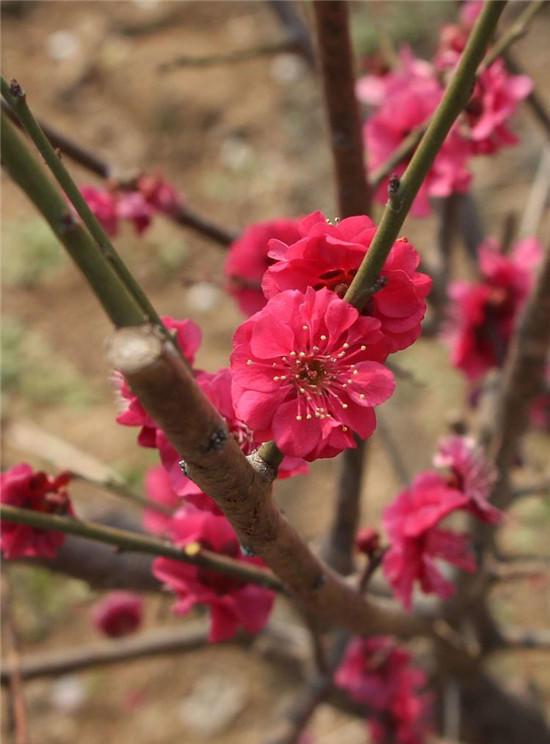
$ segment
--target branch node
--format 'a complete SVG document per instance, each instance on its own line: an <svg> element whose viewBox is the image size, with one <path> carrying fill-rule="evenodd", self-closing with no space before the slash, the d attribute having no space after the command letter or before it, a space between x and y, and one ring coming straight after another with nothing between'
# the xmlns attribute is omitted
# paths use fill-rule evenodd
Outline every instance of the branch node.
<svg viewBox="0 0 550 744"><path fill-rule="evenodd" d="M326 582L326 577L324 573L320 573L315 579L313 583L312 588L314 591L318 591L322 589Z"/></svg>
<svg viewBox="0 0 550 744"><path fill-rule="evenodd" d="M222 450L224 446L228 439L228 432L226 428L221 428L211 433L206 449L206 453L213 452L217 452Z"/></svg>
<svg viewBox="0 0 550 744"><path fill-rule="evenodd" d="M277 477L277 470L269 463L261 457L259 450L255 450L246 458L257 473L268 482L272 482Z"/></svg>
<svg viewBox="0 0 550 744"><path fill-rule="evenodd" d="M10 93L16 98L22 100L26 98L26 94L24 90L20 84L15 78L10 81L9 87Z"/></svg>

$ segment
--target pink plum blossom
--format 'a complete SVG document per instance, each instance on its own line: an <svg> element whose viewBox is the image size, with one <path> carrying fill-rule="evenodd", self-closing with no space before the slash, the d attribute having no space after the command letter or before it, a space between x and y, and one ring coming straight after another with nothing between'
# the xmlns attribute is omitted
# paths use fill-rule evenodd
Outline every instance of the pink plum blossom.
<svg viewBox="0 0 550 744"><path fill-rule="evenodd" d="M504 146L517 144L518 138L507 128L506 123L514 113L518 104L529 95L533 87L533 81L526 75L511 75L507 72L503 59L497 59L493 64L478 75L474 92L465 110L465 117L469 126L469 137L471 141L471 149L474 154L492 154Z"/></svg>
<svg viewBox="0 0 550 744"><path fill-rule="evenodd" d="M464 508L481 520L492 524L500 522L503 513L487 501L488 497L496 481L496 471L494 467L486 458L481 448L476 446L474 438L453 435L440 440L434 460L434 465L450 469L454 479L449 483L465 494L470 499Z"/></svg>
<svg viewBox="0 0 550 744"><path fill-rule="evenodd" d="M390 637L375 636L368 638L354 638L348 645L342 662L335 675L335 683L347 692L356 701L367 706L369 710L369 727L373 741L382 744L424 744L430 728L430 697L424 691L427 684L427 677L423 670L413 665L410 653L397 645Z"/></svg>
<svg viewBox="0 0 550 744"><path fill-rule="evenodd" d="M173 512L182 505L182 499L178 497L172 488L169 476L165 469L161 466L156 466L148 469L145 478L145 486L147 497L153 504L161 507L164 511L154 508L145 508L143 515L143 526L149 532L160 535L165 535L169 530L171 519L171 512Z"/></svg>
<svg viewBox="0 0 550 744"><path fill-rule="evenodd" d="M225 272L228 282L228 290L235 297L243 314L250 315L262 308L266 302L261 290L261 282L263 274L272 261L268 256L268 244L271 239L277 239L289 244L299 240L298 220L281 218L252 224L246 228L240 237L231 244L225 266Z"/></svg>
<svg viewBox="0 0 550 744"><path fill-rule="evenodd" d="M130 188L122 188L115 184L109 188L100 188L90 185L83 185L80 190L82 195L107 234L113 238L118 232L120 221L127 221L132 223L138 235L142 235L150 225L155 214L160 213L172 216L184 202L183 197L179 196L174 186L159 175L143 174L137 180L134 186Z"/></svg>
<svg viewBox="0 0 550 744"><path fill-rule="evenodd" d="M237 416L233 401L231 379L231 371L226 367L214 374L202 372L197 376L197 382L202 391L222 416L229 432L235 439L245 455L251 454L262 442L243 420ZM198 508L221 513L211 498L204 494L196 484L184 475L179 464L180 459L176 451L162 432L157 432L156 443L163 465L168 473L172 487L178 495ZM286 456L279 467L278 478L286 478L307 472L308 464L299 458Z"/></svg>
<svg viewBox="0 0 550 744"><path fill-rule="evenodd" d="M52 477L41 471L34 471L29 464L21 463L0 474L0 503L45 514L73 515L73 512L68 493L65 489L71 478L70 473L62 473L56 477ZM7 559L30 557L53 558L64 541L65 536L62 532L37 528L3 520L1 524L0 547L3 556Z"/></svg>
<svg viewBox="0 0 550 744"><path fill-rule="evenodd" d="M132 223L137 234L142 235L151 223L153 215L153 210L139 191L124 191L119 194L117 205L117 214L121 220L125 220Z"/></svg>
<svg viewBox="0 0 550 744"><path fill-rule="evenodd" d="M266 625L274 600L274 593L266 588L246 583L239 579L213 570L164 558L156 558L153 563L153 574L177 595L174 611L184 616L196 603L209 606L211 619L209 638L210 642L219 642L232 637L241 626L249 633L258 633ZM197 542L204 548L252 565L262 565L261 559L243 556L238 540L229 522L222 516L205 511L199 511L189 507L178 512L172 521L170 536L175 545L182 547L190 543Z"/></svg>
<svg viewBox="0 0 550 744"><path fill-rule="evenodd" d="M127 426L140 426L140 431L137 442L144 447L156 447L157 435L158 428L120 374L114 373L113 378L122 402L125 407L116 419L117 423ZM201 330L193 321L187 319L177 320L169 316L162 316L162 321L167 328L173 332L174 338L185 358L192 365L201 342Z"/></svg>
<svg viewBox="0 0 550 744"><path fill-rule="evenodd" d="M117 195L113 192L103 188L98 188L91 185L83 185L80 190L83 197L87 203L90 209L105 231L111 237L115 237L118 231L119 219L119 214L117 208Z"/></svg>
<svg viewBox="0 0 550 744"><path fill-rule="evenodd" d="M388 535L390 546L383 559L384 574L399 599L407 609L411 608L413 585L418 580L424 593L434 593L444 598L451 596L454 590L453 584L444 577L437 566L436 560L442 560L466 571L475 571L475 562L469 550L467 536L439 528L439 523L453 511L465 508L470 502L470 497L458 489L450 487L443 477L433 471L425 471L417 476L410 487L400 492L394 501L383 512L383 525Z"/></svg>
<svg viewBox="0 0 550 744"><path fill-rule="evenodd" d="M263 276L262 287L268 299L285 290L296 289L304 292L309 285L316 290L325 287L334 291L340 296L344 295L370 246L376 231L376 225L366 216L349 217L334 225L330 224L322 212L316 212L303 219L299 226L302 238L290 245L280 240L270 240L269 255L274 261ZM425 299L431 287L431 279L426 275L417 271L420 259L414 247L404 238L400 238L394 244L380 274L381 288L374 293L363 313L377 318L381 324L380 329L387 341L389 351L394 352L406 348L418 338L426 308Z"/></svg>
<svg viewBox="0 0 550 744"><path fill-rule="evenodd" d="M360 552L370 557L379 551L380 547L380 535L378 531L369 527L363 527L358 530L355 539L355 548Z"/></svg>
<svg viewBox="0 0 550 744"><path fill-rule="evenodd" d="M408 49L401 53L399 67L376 82L368 76L359 84L360 95L374 103L376 110L367 120L364 130L366 148L369 155L369 166L373 171L384 163L394 151L411 132L427 122L434 112L442 97L443 89L431 65L413 57ZM424 216L430 213L429 197L446 197L455 192L463 193L468 190L472 176L466 167L470 152L469 145L455 126L451 130L437 156L414 202L411 213L416 216ZM376 199L384 204L387 199L387 178L380 186L376 194ZM395 167L395 172L399 177L404 171L407 163Z"/></svg>
<svg viewBox="0 0 550 744"><path fill-rule="evenodd" d="M174 186L159 175L144 174L138 178L138 191L153 211L171 215L175 213L184 204L185 200L177 191Z"/></svg>
<svg viewBox="0 0 550 744"><path fill-rule="evenodd" d="M393 376L383 364L387 351L379 320L360 315L357 310L325 287L317 292L309 286L304 294L297 290L288 290L275 295L264 308L242 324L235 333L231 365L235 412L264 440L273 439L284 454L309 460L334 456L346 448L355 446L354 433L365 439L375 431L376 423L373 407L387 401L395 387Z"/></svg>
<svg viewBox="0 0 550 744"><path fill-rule="evenodd" d="M509 343L519 314L533 284L535 269L543 248L535 238L527 238L516 243L509 255L502 255L495 240L486 240L479 249L481 280L474 282L461 280L451 284L449 294L452 304L449 321L443 335L451 350L451 362L472 381L477 380L492 368L501 366L504 361Z"/></svg>
<svg viewBox="0 0 550 744"><path fill-rule="evenodd" d="M114 591L102 598L92 609L92 621L98 630L108 636L116 638L128 635L137 631L141 624L143 612L143 601L139 595L124 591Z"/></svg>

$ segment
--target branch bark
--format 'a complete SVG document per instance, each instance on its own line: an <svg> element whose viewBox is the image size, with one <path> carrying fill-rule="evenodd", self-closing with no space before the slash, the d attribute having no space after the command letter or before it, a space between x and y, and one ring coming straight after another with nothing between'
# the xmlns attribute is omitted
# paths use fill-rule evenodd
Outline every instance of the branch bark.
<svg viewBox="0 0 550 744"><path fill-rule="evenodd" d="M114 336L110 345L109 358L114 367L124 374L131 388L186 462L190 477L215 500L235 528L242 544L262 558L305 610L318 617L321 625L346 627L354 632L427 633L430 625L424 620L363 598L340 577L314 555L274 504L272 498L272 482L275 474L270 467L257 453L246 459L234 439L227 434L224 422L202 394L189 372L170 348L149 327L138 329L124 329Z"/></svg>
<svg viewBox="0 0 550 744"><path fill-rule="evenodd" d="M340 0L324 0L313 4L316 22L318 53L335 175L337 195L338 213L341 218L369 213L371 204L364 157L359 107L355 92L354 60L349 25L349 4ZM364 472L367 443L356 437L357 449L345 450L340 459L340 474L337 486L333 520L326 539L323 554L327 563L341 574L350 575L354 569L353 552L354 538L360 519L361 486Z"/></svg>

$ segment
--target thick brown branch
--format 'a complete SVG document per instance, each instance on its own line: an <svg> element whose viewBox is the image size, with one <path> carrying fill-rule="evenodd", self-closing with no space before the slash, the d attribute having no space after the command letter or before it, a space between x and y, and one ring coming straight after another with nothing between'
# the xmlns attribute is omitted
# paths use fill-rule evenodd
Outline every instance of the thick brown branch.
<svg viewBox="0 0 550 744"><path fill-rule="evenodd" d="M345 627L354 632L378 632L404 634L429 632L429 622L365 599L315 556L274 504L271 491L274 474L258 454L246 459L234 439L228 436L223 420L202 394L181 359L157 336L152 328L146 326L117 333L110 342L109 357L114 367L124 374L131 388L186 462L190 476L202 490L213 498L231 522L244 546L258 554L283 582L305 610L318 617L321 625Z"/></svg>
<svg viewBox="0 0 550 744"><path fill-rule="evenodd" d="M338 213L341 218L361 214L368 214L370 210L370 196L363 153L363 146L359 108L355 93L354 63L349 24L349 10L347 2L330 0L314 3L318 49L319 64L322 76L325 105L328 119L338 201ZM340 474L337 486L333 521L325 541L324 556L329 566L346 576L353 572L353 550L354 538L360 519L361 485L364 469L367 444L356 437L357 448L342 453L340 461Z"/></svg>
<svg viewBox="0 0 550 744"><path fill-rule="evenodd" d="M265 744L297 744L304 729L310 720L318 706L326 699L333 688L333 677L341 661L350 636L344 632L339 632L332 648L327 670L324 674L317 673L308 679L303 689L296 695L281 721L267 737Z"/></svg>
<svg viewBox="0 0 550 744"><path fill-rule="evenodd" d="M355 79L353 67L353 55L349 27L348 12L348 3L341 0L317 0L314 4L320 69L322 74L325 101L330 130L331 145L336 174L339 214L340 218L369 213L369 193L363 156L363 147L359 109L355 91Z"/></svg>
<svg viewBox="0 0 550 744"><path fill-rule="evenodd" d="M550 343L550 245L548 245L540 266L535 286L519 321L511 346L503 373L502 386L497 402L497 409L489 448L500 476L494 489L493 501L500 506L508 505L512 497L508 481L508 473L516 457L520 440L528 426L529 410L530 403L543 390L545 369Z"/></svg>

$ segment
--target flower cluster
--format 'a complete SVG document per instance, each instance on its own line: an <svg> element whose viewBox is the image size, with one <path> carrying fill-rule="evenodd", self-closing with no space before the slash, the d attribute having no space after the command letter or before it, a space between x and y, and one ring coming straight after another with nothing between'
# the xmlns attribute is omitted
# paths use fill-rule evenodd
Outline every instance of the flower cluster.
<svg viewBox="0 0 550 744"><path fill-rule="evenodd" d="M223 641L233 636L240 626L250 633L257 633L265 626L273 604L274 593L266 588L246 583L237 578L208 569L163 558L156 558L153 564L153 574L178 596L173 611L184 616L196 604L209 606L211 617L209 640L213 642ZM236 536L229 522L223 516L189 507L178 511L171 520L169 532L172 541L180 548L195 542L203 548L216 552L247 564L263 565L261 559L244 556Z"/></svg>
<svg viewBox="0 0 550 744"><path fill-rule="evenodd" d="M492 523L499 521L502 514L486 500L495 481L495 472L471 439L453 436L441 441L434 461L435 465L447 468L449 472L445 475L435 471L425 471L418 475L409 488L402 491L384 511L382 521L391 545L383 558L383 568L386 578L405 607L410 609L414 583L418 581L423 592L436 594L444 598L451 596L454 590L453 584L443 576L436 561L444 561L466 571L475 571L475 560L470 552L467 535L440 528L440 522L457 510L467 511L482 521Z"/></svg>
<svg viewBox="0 0 550 744"><path fill-rule="evenodd" d="M536 239L529 238L517 242L508 255L503 254L494 240L486 240L479 248L479 266L481 277L478 281L456 281L450 286L449 295L452 303L451 314L444 336L451 350L451 359L454 366L462 371L471 382L476 381L488 371L503 364L517 318L533 284L535 268L540 258L542 247Z"/></svg>
<svg viewBox="0 0 550 744"><path fill-rule="evenodd" d="M143 601L139 595L124 591L114 591L102 598L92 609L92 622L98 630L109 637L118 638L136 632L141 625L143 612Z"/></svg>
<svg viewBox="0 0 550 744"><path fill-rule="evenodd" d="M0 503L47 514L72 515L73 511L66 488L71 477L69 473L62 473L56 477L52 477L41 471L34 471L29 464L22 463L0 474ZM27 557L53 558L65 540L64 534L57 531L41 529L26 525L1 521L0 548L3 556L8 559Z"/></svg>
<svg viewBox="0 0 550 744"><path fill-rule="evenodd" d="M377 288L361 313L342 300L370 246L376 231L376 225L366 216L350 217L332 225L321 212L315 212L297 222L294 228L299 237L291 241L274 236L268 242L267 258L272 262L266 266L263 243L264 272L261 284L267 303L238 329L235 335L231 360L232 394L236 414L255 432L258 439L273 439L284 455L308 460L334 456L346 448L355 446L354 433L364 438L371 435L376 427L373 407L385 401L393 392L393 378L383 364L388 354L407 348L419 337L431 280L418 270L419 255L405 237L395 242L383 267Z"/></svg>
<svg viewBox="0 0 550 744"><path fill-rule="evenodd" d="M372 740L378 744L423 744L430 729L430 697L424 692L427 682L426 674L420 668L413 666L410 652L397 646L390 637L378 636L367 638L355 638L349 643L343 660L335 676L335 683L347 692L356 701L369 707L369 726Z"/></svg>
<svg viewBox="0 0 550 744"><path fill-rule="evenodd" d="M371 169L375 170L384 163L410 133L427 122L440 102L446 81L455 70L480 7L480 3L467 3L461 15L459 24L443 26L436 55L432 63L415 58L408 48L402 49L397 67L392 70L382 68L358 80L357 91L358 98L374 110L365 123L364 133ZM467 163L472 156L496 153L501 147L517 144L517 139L507 126L519 103L527 97L532 89L532 80L524 75L510 75L500 57L478 74L474 91L463 114L452 128L437 156L413 205L412 213L422 217L430 212L429 198L446 196L467 191L472 177ZM387 193L387 180L378 189L376 197L384 203ZM398 176L404 171L406 163L395 168Z"/></svg>
<svg viewBox="0 0 550 744"><path fill-rule="evenodd" d="M81 188L82 195L107 234L113 237L118 233L120 221L126 221L131 222L139 236L150 226L155 213L174 214L184 201L172 185L159 176L145 175L139 176L132 189L121 189L118 185L111 188L100 188L90 185L86 185Z"/></svg>
<svg viewBox="0 0 550 744"><path fill-rule="evenodd" d="M274 262L263 275L262 287L268 300L284 290L295 289L305 292L308 286L318 290L326 287L341 297L345 294L370 246L376 231L376 225L366 215L347 218L334 225L330 224L322 212L314 212L300 222L301 239L290 245L281 240L271 240L269 254ZM426 308L425 299L431 287L431 280L427 275L417 271L420 260L417 252L406 238L399 238L394 244L384 264L379 281L380 287L373 295L363 313L379 320L381 331L386 341L388 354L407 348L418 338Z"/></svg>

